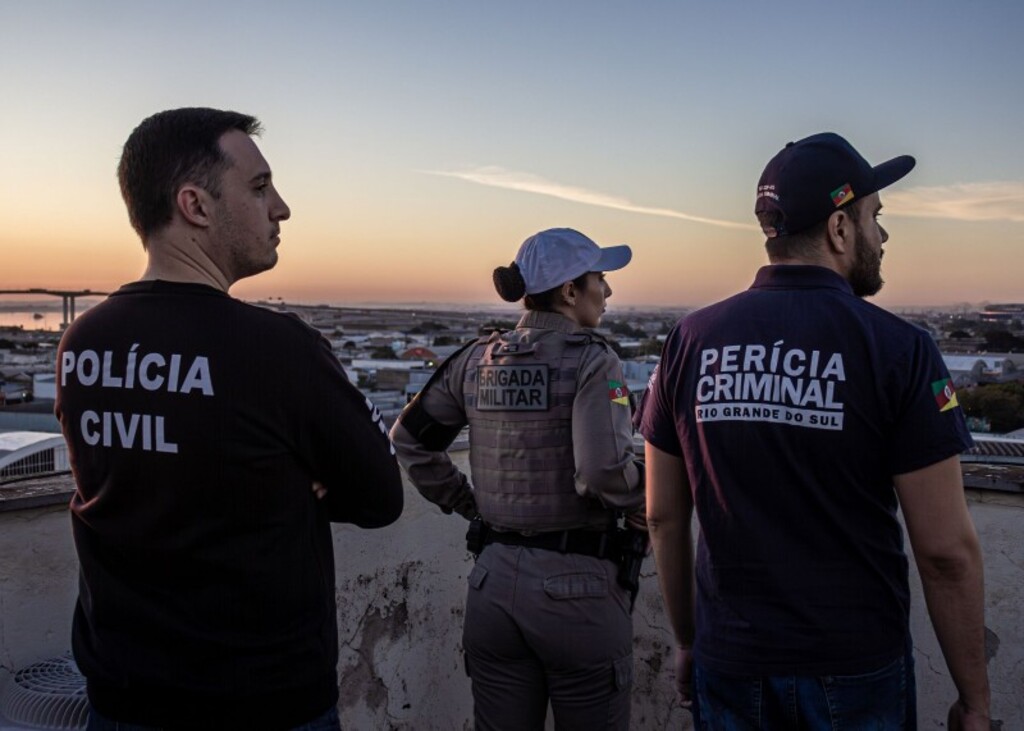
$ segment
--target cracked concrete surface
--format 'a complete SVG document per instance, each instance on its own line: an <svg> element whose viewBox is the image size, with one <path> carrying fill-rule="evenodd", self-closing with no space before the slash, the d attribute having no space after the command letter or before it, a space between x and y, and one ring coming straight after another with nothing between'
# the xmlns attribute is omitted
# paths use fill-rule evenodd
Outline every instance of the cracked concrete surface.
<svg viewBox="0 0 1024 731"><path fill-rule="evenodd" d="M0 513L0 688L13 672L39 660L56 656L68 651L71 619L77 588L77 564L70 533L70 524L66 508L62 505L22 511Z"/></svg>
<svg viewBox="0 0 1024 731"><path fill-rule="evenodd" d="M471 706L468 681L464 674L460 650L465 578L471 563L464 549L458 550L458 528L438 512L436 516L415 503L423 498L407 494L407 518L433 525L427 533L447 547L438 556L438 545L397 525L368 534L343 525L336 528L335 537L338 560L338 589L341 698L339 706L343 727L386 729L447 729L470 728Z"/></svg>
<svg viewBox="0 0 1024 731"><path fill-rule="evenodd" d="M444 514L407 488L405 513L396 525L372 532L341 525L334 528L337 575L341 699L339 705L343 728L453 731L473 728L470 687L463 668L461 637L466 581L472 562L464 547L465 522ZM0 686L14 669L67 652L78 572L65 507L0 512ZM969 490L969 501L985 554L987 649L993 696L993 729L1024 730L1024 562L1024 496L980 494ZM661 606L654 559L647 559L634 615L635 678L632 713L632 729L690 729L690 716L676 701L674 690L674 642ZM922 728L945 729L945 713L955 694L927 616L916 570L912 569L912 625L918 669L918 702ZM454 455L465 469L465 452Z"/></svg>
<svg viewBox="0 0 1024 731"><path fill-rule="evenodd" d="M968 503L982 546L985 568L986 606L986 652L992 695L992 729L1024 729L1024 623L1021 613L1024 600L1024 496L986 493L967 490ZM945 728L945 711L957 696L928 618L916 567L911 560L911 622L917 665L918 700L921 728Z"/></svg>
<svg viewBox="0 0 1024 731"><path fill-rule="evenodd" d="M341 643L342 649L347 650L354 656L354 665L343 666L339 671L341 691L340 707L344 709L356 707L363 702L371 712L387 714L389 691L386 681L376 672L378 644L383 640L395 642L405 635L409 621L408 602L408 577L415 564L407 564L397 567L399 578L390 598L386 589L378 592L357 622L355 632ZM364 577L360 577L357 583L377 587L387 587L391 577L378 575L368 582L363 581ZM339 603L349 596L349 591L339 586L338 595ZM402 704L408 707L412 704Z"/></svg>

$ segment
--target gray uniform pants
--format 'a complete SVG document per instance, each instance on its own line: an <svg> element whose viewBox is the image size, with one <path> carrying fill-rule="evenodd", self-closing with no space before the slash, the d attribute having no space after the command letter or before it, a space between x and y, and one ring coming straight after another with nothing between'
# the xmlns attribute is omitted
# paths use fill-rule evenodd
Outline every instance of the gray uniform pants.
<svg viewBox="0 0 1024 731"><path fill-rule="evenodd" d="M557 729L628 729L633 672L632 631L628 592L617 583L615 563L594 557L494 543L485 548L470 574L463 639L467 671L471 679L476 731L543 730L549 699Z"/></svg>

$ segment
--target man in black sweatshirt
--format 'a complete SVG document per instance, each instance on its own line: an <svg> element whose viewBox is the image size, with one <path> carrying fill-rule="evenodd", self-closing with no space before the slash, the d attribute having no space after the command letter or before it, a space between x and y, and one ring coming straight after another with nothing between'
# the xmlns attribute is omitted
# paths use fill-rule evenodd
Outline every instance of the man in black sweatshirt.
<svg viewBox="0 0 1024 731"><path fill-rule="evenodd" d="M56 411L68 444L77 487L71 506L73 532L81 566L80 591L73 622L74 657L88 680L91 730L113 728L116 722L156 728L338 729L337 636L331 520L371 528L392 524L402 512L403 494L399 471L379 412L347 379L323 336L296 318L240 302L227 293L232 283L275 266L281 224L291 213L273 185L270 168L251 137L261 130L253 116L211 109L187 108L161 112L143 121L126 141L118 172L131 223L142 239L149 263L140 281L125 285L68 327L59 349Z"/></svg>

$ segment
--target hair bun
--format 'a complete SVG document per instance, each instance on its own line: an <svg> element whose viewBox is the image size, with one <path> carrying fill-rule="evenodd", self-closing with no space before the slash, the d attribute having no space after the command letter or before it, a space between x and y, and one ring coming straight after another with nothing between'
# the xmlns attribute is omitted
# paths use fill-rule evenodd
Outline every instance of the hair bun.
<svg viewBox="0 0 1024 731"><path fill-rule="evenodd" d="M508 302L516 302L526 295L526 285L518 265L513 261L508 267L498 267L493 270L492 278L496 291L502 299Z"/></svg>

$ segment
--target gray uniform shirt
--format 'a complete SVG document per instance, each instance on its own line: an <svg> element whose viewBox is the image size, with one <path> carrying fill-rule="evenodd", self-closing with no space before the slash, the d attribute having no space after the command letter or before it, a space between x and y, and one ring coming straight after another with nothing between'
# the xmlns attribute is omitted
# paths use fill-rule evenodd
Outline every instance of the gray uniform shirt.
<svg viewBox="0 0 1024 731"><path fill-rule="evenodd" d="M572 447L575 464L574 486L581 496L592 498L608 509L630 513L644 511L644 475L642 459L634 453L631 414L620 360L606 344L596 342L585 347L577 375L577 388L572 409ZM456 512L467 518L476 517L477 510L469 480L453 463L447 452L429 451L404 427L400 418L390 433L399 462L422 495L446 512ZM440 367L444 370L420 396L423 408L436 422L457 428L468 423L463 388L465 371L475 349L470 347ZM532 339L561 338L570 333L588 332L559 313L530 311L524 314L517 326L517 331L529 329ZM564 525L566 529L580 526Z"/></svg>

